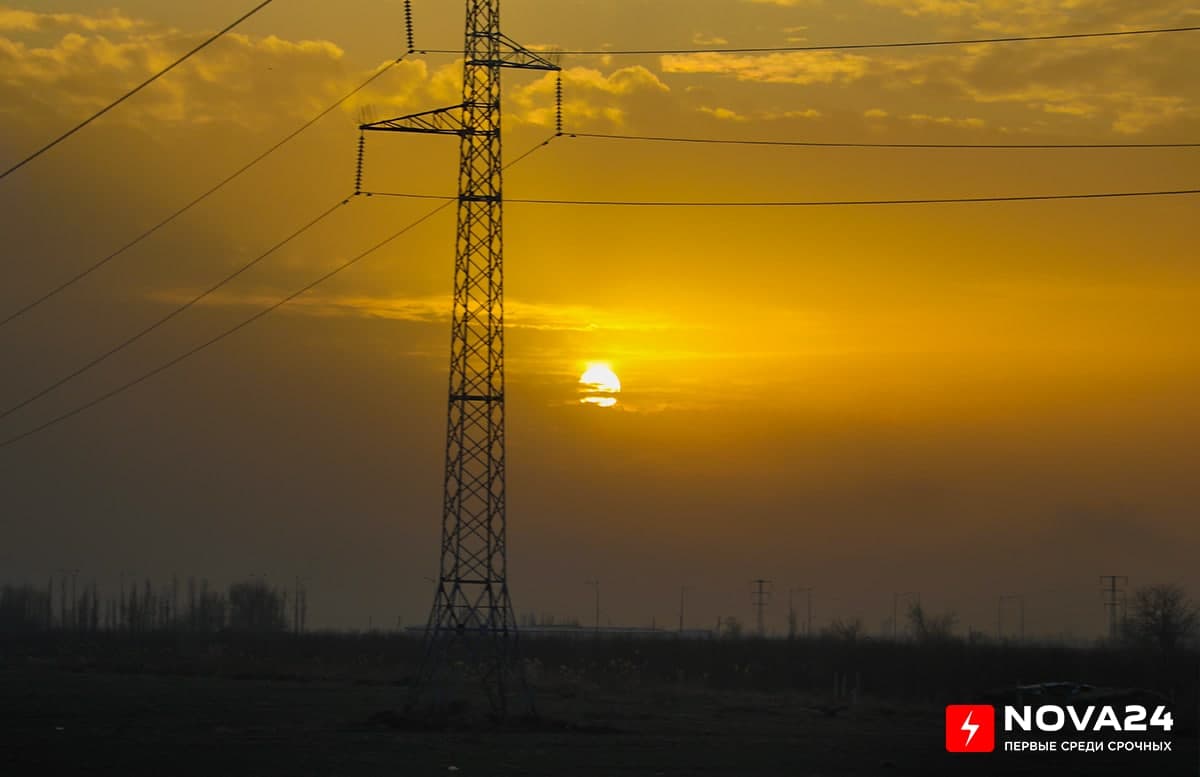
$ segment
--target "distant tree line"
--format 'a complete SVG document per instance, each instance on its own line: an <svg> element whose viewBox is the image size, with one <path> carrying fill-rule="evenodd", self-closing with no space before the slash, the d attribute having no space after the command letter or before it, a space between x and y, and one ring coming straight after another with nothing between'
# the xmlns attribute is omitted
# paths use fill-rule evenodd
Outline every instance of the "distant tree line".
<svg viewBox="0 0 1200 777"><path fill-rule="evenodd" d="M581 628L581 621L575 617L557 617L552 614L543 614L539 615L533 612L528 612L520 615L519 624L521 628L550 628L554 627L565 628Z"/></svg>
<svg viewBox="0 0 1200 777"><path fill-rule="evenodd" d="M1181 586L1170 584L1156 584L1142 587L1134 591L1131 604L1120 633L1119 645L1169 654L1194 645L1200 632L1200 607ZM987 641L987 637L974 630L964 637L956 633L958 618L954 611L937 614L929 612L916 602L904 613L907 623L905 640L924 645L943 644L965 640L973 643ZM871 639L860 618L835 618L819 633L822 638L839 642L854 643ZM744 625L736 617L725 617L718 622L717 636L727 639L739 639L745 636Z"/></svg>
<svg viewBox="0 0 1200 777"><path fill-rule="evenodd" d="M306 625L308 604L307 589L298 583L292 592L259 579L232 583L224 592L211 588L207 580L188 579L185 591L181 591L178 580L172 580L170 586L157 588L148 580L127 585L123 578L117 594L102 600L97 586L93 583L79 590L65 574L58 582L52 577L44 589L29 584L0 586L0 632L41 631L55 630L81 632L102 631L140 633L165 631L211 633L225 630L245 632L304 632Z"/></svg>

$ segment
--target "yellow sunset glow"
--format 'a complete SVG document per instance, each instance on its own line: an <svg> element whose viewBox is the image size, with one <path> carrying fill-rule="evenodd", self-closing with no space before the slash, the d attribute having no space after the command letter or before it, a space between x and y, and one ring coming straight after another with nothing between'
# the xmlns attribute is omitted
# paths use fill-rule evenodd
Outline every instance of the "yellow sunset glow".
<svg viewBox="0 0 1200 777"><path fill-rule="evenodd" d="M407 53L404 2L274 3L86 126L90 116L262 0L191 3L156 0L0 0L0 230L6 250L0 286L0 349L7 349L0 401L0 467L5 468L4 578L44 580L48 569L186 571L221 581L251 568L323 581L317 626L358 629L384 611L370 591L398 591L392 616L425 617L428 592L404 570L426 568L437 551L448 395L492 398L480 455L511 457L491 470L496 495L512 493L521 610L595 620L584 576L604 580L604 609L616 625L661 623L687 582L686 627L754 614L742 581L760 577L831 592L816 608L820 619L861 619L866 634L893 616L894 590L924 590L929 613L956 611L961 629L995 622L997 595L1040 590L1028 633L1086 639L1111 632L1094 594L1099 573L1183 585L1200 600L1200 478L1195 477L1200 420L1200 268L1194 228L1200 196L1200 96L1200 3L1181 0L722 0L547 2L503 1L502 31L522 45L566 51L560 73L505 68L501 93L503 220L458 226L459 174L490 167L463 168L461 138L436 132L359 132L359 125L462 105L464 2L413 2L418 51ZM454 130L458 109L413 121ZM327 516L342 515L336 544L325 541ZM997 637L1012 637L1009 600ZM361 134L363 169L351 194ZM188 509L162 509L182 493ZM64 550L60 535L87 538Z"/></svg>
<svg viewBox="0 0 1200 777"><path fill-rule="evenodd" d="M622 389L619 378L607 363L589 363L585 371L580 378L579 382L585 386L589 391L608 393L619 393Z"/></svg>
<svg viewBox="0 0 1200 777"><path fill-rule="evenodd" d="M618 400L614 395L620 393L622 389L620 380L609 364L600 362L590 362L579 379L580 391L585 395L580 400L581 404L603 408L612 408L618 404Z"/></svg>

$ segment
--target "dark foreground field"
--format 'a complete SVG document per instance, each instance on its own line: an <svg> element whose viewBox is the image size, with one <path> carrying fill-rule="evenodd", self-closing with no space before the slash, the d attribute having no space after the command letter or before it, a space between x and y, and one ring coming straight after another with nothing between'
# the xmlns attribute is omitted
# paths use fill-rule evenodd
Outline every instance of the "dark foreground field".
<svg viewBox="0 0 1200 777"><path fill-rule="evenodd" d="M320 775L352 777L375 775L564 775L583 777L606 775L1066 775L1200 775L1194 732L1195 702L1179 699L1176 713L1187 712L1172 754L1112 756L949 755L943 752L943 703L976 701L980 688L934 683L922 691L921 672L963 683L972 660L988 667L1004 666L997 652L971 658L954 646L932 657L900 646L851 646L738 643L690 645L640 642L528 642L542 723L426 732L398 722L392 713L406 701L405 671L415 648L408 640L363 638L289 643L191 643L93 638L85 643L6 641L0 664L0 775L203 775ZM1137 660L1058 651L1038 654L1023 650L1008 659L1029 666L1062 661L1061 671L1152 672L1151 665ZM828 691L800 687L828 678ZM1194 692L1194 676L1174 693ZM834 693L834 682L847 687L845 694ZM830 669L848 660L846 673Z"/></svg>

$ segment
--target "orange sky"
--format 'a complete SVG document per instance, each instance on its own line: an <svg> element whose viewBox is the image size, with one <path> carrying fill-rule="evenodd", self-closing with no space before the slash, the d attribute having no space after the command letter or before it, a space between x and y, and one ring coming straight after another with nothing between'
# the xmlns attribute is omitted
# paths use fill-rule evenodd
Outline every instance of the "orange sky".
<svg viewBox="0 0 1200 777"><path fill-rule="evenodd" d="M506 216L511 552L516 609L571 615L588 611L587 577L605 580L606 614L618 623L673 622L679 585L694 586L694 625L750 612L747 579L817 587L818 619L860 615L874 631L890 613L892 591L922 589L929 607L957 609L964 622L991 629L999 594L1029 592L1031 631L1089 635L1100 626L1099 574L1128 574L1134 584L1177 580L1200 590L1194 571L1200 270L1195 261L1195 196L1112 201L826 209L652 210L509 205ZM318 622L361 626L369 615L421 619L436 550L453 228L450 210L284 310L131 393L0 454L7 501L0 566L13 579L36 579L61 566L115 574L310 577ZM1198 33L1103 40L805 54L571 57L564 61L568 131L818 141L989 143L1195 143L1200 125ZM95 261L232 172L404 49L401 2L281 2L44 158L0 183L5 245L0 311L6 314ZM385 117L454 103L461 70L453 55L411 57L356 99L154 238L1 333L7 408L212 283L352 191L357 116ZM585 199L818 200L1007 195L1197 188L1199 151L901 151L682 146L560 137L507 174L508 197ZM1184 0L754 0L558 3L508 0L504 30L526 44L586 48L804 45L1198 25L1200 15ZM62 1L47 7L0 6L0 163L21 157L245 10L242 0L184 3ZM359 200L148 341L2 423L8 437L171 356L290 292L430 209L430 202ZM433 194L453 193L456 143L445 138L372 135L368 149L367 188ZM512 159L553 132L553 81L538 74L506 73L506 154ZM461 46L459 4L416 0L418 47ZM575 379L594 360L610 361L624 386L613 409L579 406Z"/></svg>

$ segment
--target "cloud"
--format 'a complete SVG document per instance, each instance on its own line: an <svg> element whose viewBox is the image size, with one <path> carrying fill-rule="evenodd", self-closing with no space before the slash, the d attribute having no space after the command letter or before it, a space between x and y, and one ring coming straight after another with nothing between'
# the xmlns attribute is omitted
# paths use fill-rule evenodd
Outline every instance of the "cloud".
<svg viewBox="0 0 1200 777"><path fill-rule="evenodd" d="M260 37L230 32L104 119L154 133L167 132L172 126L229 125L252 129L278 126L281 119L310 118L389 62L363 70L347 65L344 49L330 40L293 40L274 35ZM208 34L183 32L147 21L116 15L45 14L0 10L0 108L0 112L32 126L78 120L89 115L202 41ZM342 107L350 118L368 106L381 118L458 101L461 90L461 62L448 62L433 69L425 60L408 59L395 66L387 78L364 90Z"/></svg>
<svg viewBox="0 0 1200 777"><path fill-rule="evenodd" d="M589 306L526 301L510 298L505 301L505 322L507 328L543 331L572 332L657 332L682 329L681 324L662 317L634 311L596 308ZM293 314L317 317L357 317L421 323L443 323L449 321L451 310L450 298L443 296L404 297L384 297L365 295L339 295L318 292L306 294L292 302L284 309ZM218 292L207 297L200 304L209 307L238 307L265 308L278 302L278 294L258 293ZM150 293L149 298L155 302L176 305L192 300L196 292L180 289Z"/></svg>
<svg viewBox="0 0 1200 777"><path fill-rule="evenodd" d="M30 106L55 116L76 119L91 113L201 41L202 36L155 28L145 22L119 17L84 17L73 15L0 13L0 67L6 75L0 86L0 103L17 115ZM264 37L229 34L125 105L109 119L129 124L178 123L232 123L251 125L271 123L281 115L306 115L347 88L350 81L344 67L342 49L332 42L316 40L291 41L272 35ZM69 30L53 41L35 43L24 40L23 33L52 28Z"/></svg>
<svg viewBox="0 0 1200 777"><path fill-rule="evenodd" d="M749 117L742 115L731 109L720 107L714 108L703 106L698 110L717 119L728 121L743 122L750 121Z"/></svg>
<svg viewBox="0 0 1200 777"><path fill-rule="evenodd" d="M819 118L824 115L821 111L810 108L806 109L779 111L757 111L749 115L740 113L730 108L702 106L697 110L718 120L738 122L740 123L754 121L773 121L793 119L812 119Z"/></svg>
<svg viewBox="0 0 1200 777"><path fill-rule="evenodd" d="M607 73L596 68L582 67L567 68L561 73L564 95L563 111L572 126L579 127L581 123L589 120L602 119L614 124L621 124L630 101L644 95L661 95L671 91L669 86L647 68L638 65L619 68ZM519 121L539 126L552 127L555 121L554 96L557 86L557 75L547 74L536 82L508 90L508 96L515 109L508 113Z"/></svg>
<svg viewBox="0 0 1200 777"><path fill-rule="evenodd" d="M1089 44L1041 49L1032 54L994 48L974 52L967 62L946 62L942 68L924 67L929 85L954 91L961 98L983 105L1014 105L1038 113L1107 123L1110 129L1121 134L1138 134L1199 113L1194 98L1181 88L1181 78L1200 70L1184 53L1186 43L1136 41L1116 48Z"/></svg>
<svg viewBox="0 0 1200 777"><path fill-rule="evenodd" d="M1200 115L1193 91L1187 87L1200 75L1196 60L1188 55L1188 40L1159 40L1107 41L1031 47L978 45L931 52L877 53L869 57L835 52L806 52L748 55L712 53L662 58L664 73L719 75L745 82L822 87L844 90L844 97L827 93L825 98L842 106L855 98L871 101L857 111L882 110L891 100L880 99L889 94L908 109L889 112L935 121L958 113L968 115L937 123L975 129L985 124L1033 127L1051 115L1074 121L1088 121L1120 134L1138 134ZM975 116L969 107L953 110L947 101L993 107L991 116ZM864 118L883 118L866 112Z"/></svg>
<svg viewBox="0 0 1200 777"><path fill-rule="evenodd" d="M804 99L826 115L844 115L847 108L866 119L884 118L866 111L879 110L912 121L971 129L986 125L1013 131L1050 130L1105 132L1130 135L1181 127L1200 116L1193 86L1200 77L1200 61L1191 55L1192 38L1185 34L1042 44L984 45L861 54L850 52L785 52L766 54L725 54L667 55L660 60L664 75L713 75L751 83L825 87ZM922 0L866 0L866 11L890 8L908 16L934 18L941 24L938 33L912 34L916 37L950 37L989 34L1083 32L1187 23L1196 10L1189 0ZM705 105L719 105L720 97L708 91ZM739 107L738 114L755 118L753 113ZM787 35L803 30L785 27Z"/></svg>
<svg viewBox="0 0 1200 777"><path fill-rule="evenodd" d="M0 31L38 32L52 30L115 31L129 31L146 26L145 22L120 15L116 10L95 16L67 13L42 13L18 9L0 8Z"/></svg>
<svg viewBox="0 0 1200 777"><path fill-rule="evenodd" d="M786 34L785 40L790 44L799 44L808 42L809 39L803 34L808 31L809 27L805 25L794 25L783 28L783 32Z"/></svg>
<svg viewBox="0 0 1200 777"><path fill-rule="evenodd" d="M1195 117L1197 110L1182 98L1169 96L1146 96L1130 94L1116 96L1122 103L1122 107L1118 108L1116 119L1113 124L1113 130L1123 134L1138 134L1187 114Z"/></svg>
<svg viewBox="0 0 1200 777"><path fill-rule="evenodd" d="M979 4L971 0L871 0L872 4L888 7L896 8L906 15L912 16L931 15L953 16L957 17L966 14L976 14L979 10Z"/></svg>
<svg viewBox="0 0 1200 777"><path fill-rule="evenodd" d="M606 75L598 70L583 67L566 69L563 74L564 84L571 87L602 92L615 95L627 95L640 90L655 90L668 93L671 89L648 69L639 65L621 68Z"/></svg>
<svg viewBox="0 0 1200 777"><path fill-rule="evenodd" d="M661 58L661 67L665 73L680 74L709 74L733 76L739 80L778 84L845 84L862 79L870 71L871 61L868 57L832 52L795 52L754 55L711 53L689 55L666 55Z"/></svg>
<svg viewBox="0 0 1200 777"><path fill-rule="evenodd" d="M917 125L934 124L972 129L980 129L986 126L986 122L979 118L974 117L960 118L948 116L935 116L919 113L914 113L904 117L909 121Z"/></svg>
<svg viewBox="0 0 1200 777"><path fill-rule="evenodd" d="M1166 24L1186 18L1194 11L1194 4L1187 0L1065 0L868 0L872 5L891 8L911 17L933 16L948 20L961 20L976 29L1010 33L1028 33L1063 31L1082 31L1106 29L1131 29L1144 26Z"/></svg>
<svg viewBox="0 0 1200 777"><path fill-rule="evenodd" d="M745 3L768 5L772 5L780 7L793 8L810 8L823 6L826 0L741 0Z"/></svg>

